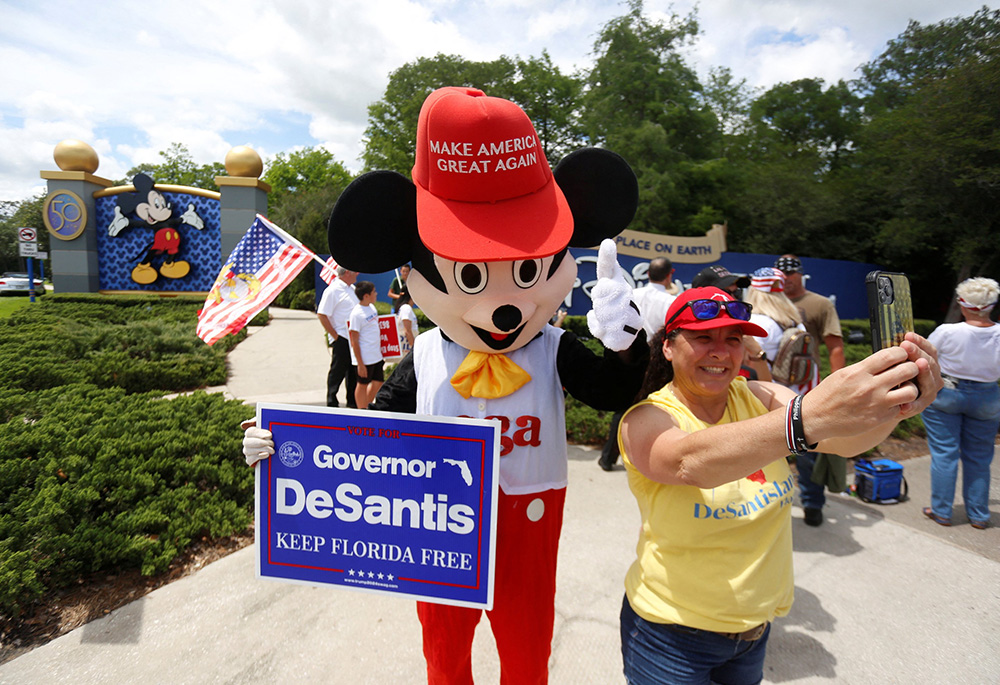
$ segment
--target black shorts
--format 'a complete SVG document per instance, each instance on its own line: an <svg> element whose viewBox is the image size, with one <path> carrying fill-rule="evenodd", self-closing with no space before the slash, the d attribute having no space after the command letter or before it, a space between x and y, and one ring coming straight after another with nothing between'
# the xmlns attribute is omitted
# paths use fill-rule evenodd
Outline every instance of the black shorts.
<svg viewBox="0 0 1000 685"><path fill-rule="evenodd" d="M366 385L372 381L384 382L384 361L380 361L376 363L365 365L367 372L367 377L363 377L359 374L357 374L357 384L362 385Z"/></svg>

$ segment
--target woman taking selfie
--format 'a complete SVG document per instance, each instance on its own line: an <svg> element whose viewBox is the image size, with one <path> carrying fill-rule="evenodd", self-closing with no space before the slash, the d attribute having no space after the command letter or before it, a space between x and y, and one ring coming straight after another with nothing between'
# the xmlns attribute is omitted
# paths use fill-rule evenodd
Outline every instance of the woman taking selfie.
<svg viewBox="0 0 1000 685"><path fill-rule="evenodd" d="M917 414L931 402L942 384L933 347L920 336L908 334L905 342L831 375L804 397L779 384L741 379L737 374L745 354L743 336L766 336L765 330L749 322L750 307L717 288L697 288L680 294L667 312L664 329L654 338L645 389L649 396L626 413L619 432L621 451L642 519L636 559L627 574L621 621L624 672L629 683L725 683L733 685L760 683L771 620L787 614L793 599L791 516L794 483L785 456L811 449L852 457L880 443L900 420Z"/></svg>

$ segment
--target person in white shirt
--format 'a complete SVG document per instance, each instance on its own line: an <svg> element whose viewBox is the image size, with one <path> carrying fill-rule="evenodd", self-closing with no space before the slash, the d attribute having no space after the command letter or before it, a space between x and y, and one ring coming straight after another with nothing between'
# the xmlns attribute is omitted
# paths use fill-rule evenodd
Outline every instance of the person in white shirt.
<svg viewBox="0 0 1000 685"><path fill-rule="evenodd" d="M367 409L384 381L384 364L381 352L378 313L374 305L376 298L376 292L374 284L368 281L360 281L355 284L355 290L359 303L352 309L348 322L351 356L357 375L357 383L355 397L358 409Z"/></svg>
<svg viewBox="0 0 1000 685"><path fill-rule="evenodd" d="M931 333L928 340L937 347L941 374L945 384L935 400L922 414L931 455L931 506L923 509L924 514L940 525L950 527L959 461L962 465L962 488L966 514L973 529L987 529L991 516L989 508L990 469L995 450L994 445L1000 421L1000 326L991 320L990 314L1000 295L1000 284L990 278L970 278L959 284L956 293L963 318L963 322L942 324Z"/></svg>
<svg viewBox="0 0 1000 685"><path fill-rule="evenodd" d="M351 359L347 322L349 315L358 301L353 286L359 273L342 267L337 267L337 279L325 289L317 309L318 319L331 340L332 358L327 380L327 407L339 407L338 393L342 382L346 381L346 399L348 408L358 408L355 401L356 375Z"/></svg>
<svg viewBox="0 0 1000 685"><path fill-rule="evenodd" d="M416 336L419 332L418 327L417 317L412 306L412 299L406 286L404 285L396 303L398 306L397 319L401 336L401 343L405 342L404 353L413 349L414 341Z"/></svg>
<svg viewBox="0 0 1000 685"><path fill-rule="evenodd" d="M678 289L672 284L672 277L675 271L670 260L666 258L661 257L650 260L648 268L648 284L634 290L633 301L639 309L643 319L643 325L647 335L649 341L663 325L666 313L670 305L676 297Z"/></svg>

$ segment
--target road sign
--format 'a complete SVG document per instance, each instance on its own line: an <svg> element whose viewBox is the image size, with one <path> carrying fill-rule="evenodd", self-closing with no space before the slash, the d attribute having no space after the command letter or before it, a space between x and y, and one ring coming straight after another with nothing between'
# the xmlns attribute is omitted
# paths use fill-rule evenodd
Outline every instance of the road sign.
<svg viewBox="0 0 1000 685"><path fill-rule="evenodd" d="M19 242L19 256L24 257L38 257L39 252L38 251L37 243L31 242Z"/></svg>
<svg viewBox="0 0 1000 685"><path fill-rule="evenodd" d="M37 232L35 228L27 227L20 227L18 230L18 236L19 242L36 242L37 238Z"/></svg>

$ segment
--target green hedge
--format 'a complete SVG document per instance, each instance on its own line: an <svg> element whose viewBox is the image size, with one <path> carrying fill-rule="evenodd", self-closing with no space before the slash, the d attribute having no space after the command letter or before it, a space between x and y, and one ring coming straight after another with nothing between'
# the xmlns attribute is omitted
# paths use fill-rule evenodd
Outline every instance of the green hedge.
<svg viewBox="0 0 1000 685"><path fill-rule="evenodd" d="M238 338L230 337L210 348L194 336L196 313L202 303L184 299L50 296L0 322L0 552L0 618L16 616L46 592L72 584L92 572L137 568L146 575L162 572L195 538L226 536L246 529L252 520L253 473L239 457L242 434L238 423L249 414L243 403L200 392L163 400L164 391L180 391L225 381L225 352Z"/></svg>
<svg viewBox="0 0 1000 685"><path fill-rule="evenodd" d="M151 390L180 391L226 383L225 353L246 335L227 336L210 348L194 335L201 302L186 298L109 297L49 295L45 300L19 310L0 323L0 389L40 390L76 383L91 383L100 387L120 387L129 392L142 392Z"/></svg>

